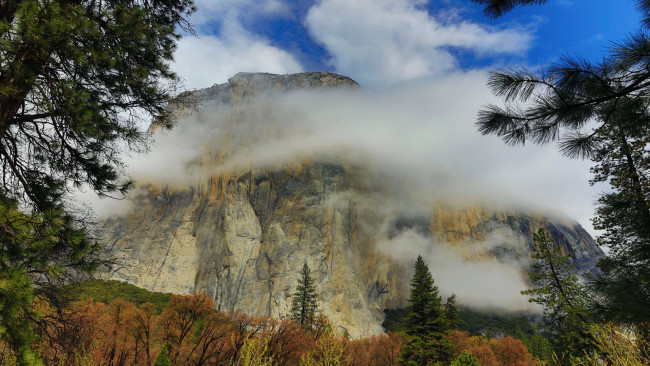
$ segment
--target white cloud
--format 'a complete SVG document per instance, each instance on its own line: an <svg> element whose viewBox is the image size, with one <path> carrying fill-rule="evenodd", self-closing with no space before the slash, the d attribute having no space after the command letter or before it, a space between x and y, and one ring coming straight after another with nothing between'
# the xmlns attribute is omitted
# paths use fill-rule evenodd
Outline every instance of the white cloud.
<svg viewBox="0 0 650 366"><path fill-rule="evenodd" d="M520 295L520 291L528 288L526 272L529 264L512 261L504 263L494 259L485 259L478 261L466 259L466 252L446 243L435 243L432 239L413 230L406 230L392 238L382 240L377 243L377 249L389 255L403 264L408 268L417 256L421 255L428 266L443 299L455 293L458 297L457 301L464 305L479 309L488 310L529 311L540 311L539 307L528 302L528 297ZM475 247L481 247L482 243L475 243Z"/></svg>
<svg viewBox="0 0 650 366"><path fill-rule="evenodd" d="M456 46L479 54L522 53L527 49L531 36L521 29L492 30L480 25L466 21L454 21L456 18L442 24L418 6L423 4L421 0L324 0L309 10L305 23L312 37L318 42L323 44L332 56L331 62L338 71L354 78L364 85L382 85L425 77L438 77L456 69L457 61L447 48Z"/></svg>
<svg viewBox="0 0 650 366"><path fill-rule="evenodd" d="M480 136L474 124L476 113L482 104L495 101L485 84L487 76L483 71L452 74L438 80L411 84L381 92L333 90L311 90L295 92L281 97L262 100L247 106L249 116L223 108L203 108L198 115L180 121L178 126L166 135L157 137L158 144L153 146L150 154L129 159L129 174L138 180L172 184L186 184L194 179L188 170L194 158L203 153L203 147L229 143L235 147L213 172L252 166L262 167L309 157L341 155L346 159L380 173L402 192L409 192L415 203L430 204L432 200L445 199L453 203L470 204L480 201L515 208L532 207L560 211L577 220L589 230L597 189L588 185L590 162L566 159L552 146L510 147L494 136ZM221 127L231 120L237 116L237 133L221 136Z"/></svg>
<svg viewBox="0 0 650 366"><path fill-rule="evenodd" d="M183 37L178 43L178 47L175 53L175 60L172 64L172 68L186 83L186 87L190 89L203 88L224 82L238 72L264 72L284 74L298 72L302 70L300 63L289 53L271 45L264 39L247 32L236 20L225 20L223 24L219 35L199 35L199 38L189 35Z"/></svg>

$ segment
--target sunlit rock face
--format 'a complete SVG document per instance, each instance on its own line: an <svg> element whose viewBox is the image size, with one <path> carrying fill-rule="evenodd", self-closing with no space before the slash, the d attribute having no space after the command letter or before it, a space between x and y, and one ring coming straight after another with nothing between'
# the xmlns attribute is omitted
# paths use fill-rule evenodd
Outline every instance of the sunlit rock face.
<svg viewBox="0 0 650 366"><path fill-rule="evenodd" d="M398 258L385 248L388 241L408 231L428 239L431 246L442 245L459 249L468 261L526 262L534 247L531 235L540 227L546 227L581 269L592 269L601 252L587 233L574 221L552 219L535 214L476 207L454 207L448 203L433 206L423 212L401 212L397 209L383 211L379 209L387 192L380 177L340 156L323 158L297 156L278 163L258 165L247 163L228 165L230 159L250 147L284 133L287 126L261 122L274 119L272 102L260 109L246 110L250 99L303 88L358 88L350 78L330 73L308 73L281 75L239 73L224 84L193 92L196 109L186 108L178 111L181 120L198 114L204 119L228 109L227 117L220 115L219 132L202 154L191 162L192 178L177 184L142 182L130 210L105 222L104 239L113 256L124 263L109 275L150 290L178 293L204 292L213 297L219 310L239 310L258 315L286 316L289 312L291 298L303 262L308 264L316 281L322 311L338 326L345 328L354 338L382 333L383 308L404 306L412 263ZM149 129L158 133L156 124Z"/></svg>

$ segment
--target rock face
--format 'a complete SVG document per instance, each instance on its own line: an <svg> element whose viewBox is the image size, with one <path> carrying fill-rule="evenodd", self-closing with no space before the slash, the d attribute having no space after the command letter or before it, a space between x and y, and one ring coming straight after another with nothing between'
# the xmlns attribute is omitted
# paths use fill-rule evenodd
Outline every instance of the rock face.
<svg viewBox="0 0 650 366"><path fill-rule="evenodd" d="M258 131L238 123L237 115L246 109L246 100L264 93L280 93L294 88L339 87L356 88L357 84L349 78L329 73L308 73L289 75L249 74L239 73L227 83L194 92L200 110L204 106L244 106L220 126L224 131L214 145L192 163L205 174L194 182L180 186L163 185L152 182L144 186L128 214L108 219L105 224L105 242L114 255L123 259L125 265L111 274L112 278L124 280L150 290L183 294L201 290L213 297L220 310L240 310L256 314L287 315L299 272L304 262L308 264L316 281L322 310L337 325L343 327L355 338L382 332L383 308L403 306L408 295L409 263L401 262L375 248L380 235L391 237L407 230L413 230L441 245L464 248L469 260L497 259L503 261L528 258L533 250L532 234L540 227L547 227L581 269L590 269L602 253L591 238L578 224L527 213L490 210L486 208L458 208L440 205L423 214L395 214L377 219L359 197L359 192L380 193L381 182L369 183L364 169L344 161L300 159L274 167L240 167L216 170L226 158L244 146L267 138L277 131L269 130ZM488 241L490 245L474 246Z"/></svg>

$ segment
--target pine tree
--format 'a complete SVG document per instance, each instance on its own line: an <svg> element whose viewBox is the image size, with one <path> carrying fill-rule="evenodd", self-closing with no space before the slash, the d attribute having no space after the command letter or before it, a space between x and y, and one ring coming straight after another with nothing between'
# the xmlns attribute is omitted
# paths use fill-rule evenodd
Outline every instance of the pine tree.
<svg viewBox="0 0 650 366"><path fill-rule="evenodd" d="M166 343L162 348L159 354L155 360L153 366L170 366L171 364L169 356L169 352Z"/></svg>
<svg viewBox="0 0 650 366"><path fill-rule="evenodd" d="M442 305L437 286L435 286L433 278L427 266L419 255L415 263L415 272L410 281L411 288L406 320L407 327L406 331L407 339L400 355L400 362L409 365L429 365L438 362L447 363L451 360L452 346L446 335L450 329L449 323L445 316L445 311Z"/></svg>
<svg viewBox="0 0 650 366"><path fill-rule="evenodd" d="M306 262L305 262L301 271L297 286L292 298L292 304L290 314L290 318L302 326L305 331L311 330L315 321L315 316L318 311L318 299L315 288L314 281L311 276L311 272Z"/></svg>
<svg viewBox="0 0 650 366"><path fill-rule="evenodd" d="M450 365L451 366L481 366L477 358L474 357L471 353L467 351L463 351Z"/></svg>
<svg viewBox="0 0 650 366"><path fill-rule="evenodd" d="M2 313L20 303L20 309L0 318L0 333L0 339L10 345L20 364L36 364L34 353L29 350L29 328L37 317L30 309L33 297L56 294L55 287L67 275L73 276L94 270L98 263L99 244L92 240L90 214L69 208L69 193L76 188L87 188L102 196L122 193L131 186L131 182L120 179L122 149L133 148L137 150L146 148L146 135L137 128L142 118L170 119L165 108L173 93L172 87L177 78L169 68L180 28L190 29L186 18L194 10L192 0L74 0L0 0L0 7L0 196L0 299L22 299L16 303L0 305ZM17 329L14 322L17 314L25 323Z"/></svg>
<svg viewBox="0 0 650 366"><path fill-rule="evenodd" d="M21 211L15 201L0 198L0 341L4 341L10 346L19 365L36 365L41 363L31 347L35 337L33 322L41 320L37 313L32 312L32 305L38 294L32 279L44 272L55 278L65 271L65 262L55 256L67 255L77 261L78 267L82 267L84 257L80 254L97 249L95 245L89 241L81 231L65 228L67 223L57 211L49 211L43 214L35 213L28 214ZM64 252L60 246L59 235L64 230L69 231L65 234L69 240L75 239L74 251L68 247ZM41 288L41 292L47 289Z"/></svg>
<svg viewBox="0 0 650 366"><path fill-rule="evenodd" d="M522 294L531 296L529 301L542 305L544 309L544 327L554 332L559 341L558 344L563 348L560 353L561 359L567 357L580 357L593 352L593 338L589 331L591 320L587 318L587 295L583 286L579 284L575 269L570 262L570 257L562 254L560 246L556 244L545 229L539 229L534 236L536 250L532 257L534 261L529 274L533 288L529 290L522 291Z"/></svg>
<svg viewBox="0 0 650 366"><path fill-rule="evenodd" d="M456 294L453 294L449 297L448 297L444 307L445 311L445 316L449 324L449 329L456 329L457 325L458 325L459 319L460 314L459 309L456 303Z"/></svg>
<svg viewBox="0 0 650 366"><path fill-rule="evenodd" d="M542 144L557 141L562 152L569 157L591 159L595 162L593 182L608 182L612 190L599 198L594 225L605 233L597 239L600 244L609 247L609 255L598 263L601 273L593 276L588 280L589 289L596 293L591 304L602 319L636 329L637 336L650 339L650 218L650 199L648 191L648 175L650 171L650 110L647 97L650 92L650 64L647 56L650 52L650 0L637 0L643 19L643 29L612 45L601 62L592 62L576 57L565 57L548 68L535 72L523 69L492 73L488 83L496 95L504 99L505 107L489 105L479 112L478 126L481 133L501 136L508 144L523 144L529 141ZM541 4L546 0L473 0L486 6L485 12L496 17L518 5Z"/></svg>
<svg viewBox="0 0 650 366"><path fill-rule="evenodd" d="M65 191L72 187L86 186L100 195L108 195L128 188L128 182L119 182L121 146L144 147L146 135L139 130L138 125L142 118L169 118L165 108L171 96L170 82L177 79L169 67L178 37L177 26L188 28L186 16L193 11L192 0L139 0L131 1L107 0L102 1L82 0L75 1L3 0L0 4L0 165L3 177L0 187L3 196L20 201L40 211L62 207Z"/></svg>
<svg viewBox="0 0 650 366"><path fill-rule="evenodd" d="M548 0L471 0L474 2L480 4L485 5L484 13L490 17L497 18L512 10L518 6L527 6L543 4L548 2ZM642 13L642 21L645 27L650 26L650 0L636 0L639 9Z"/></svg>
<svg viewBox="0 0 650 366"><path fill-rule="evenodd" d="M593 225L604 232L598 239L598 243L609 248L607 257L601 260L599 264L601 272L593 275L589 284L591 289L598 294L593 305L596 313L604 320L614 321L619 324L636 327L637 335L650 340L650 256L650 175L650 152L647 148L650 141L650 131L640 126L643 130L630 133L631 127L624 128L614 125L605 127L599 137L599 145L593 159L597 164L591 169L595 176L591 183L602 182L609 182L612 190L600 196Z"/></svg>

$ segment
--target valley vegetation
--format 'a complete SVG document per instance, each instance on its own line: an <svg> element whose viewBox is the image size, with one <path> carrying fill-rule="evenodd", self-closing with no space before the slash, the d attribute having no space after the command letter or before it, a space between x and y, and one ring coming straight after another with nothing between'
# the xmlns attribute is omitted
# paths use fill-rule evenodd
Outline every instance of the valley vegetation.
<svg viewBox="0 0 650 366"><path fill-rule="evenodd" d="M593 323L585 320L584 293L571 266L544 230L540 230L535 237L538 249L531 274L533 288L523 292L545 307L544 322L538 324L544 331L534 331L529 317L503 316L499 318L458 308L454 294L443 304L428 267L420 256L416 259L408 307L387 311L386 334L355 341L318 311L318 297L308 265L303 265L293 297L290 315L284 318L256 317L240 312L222 312L215 310L213 299L204 294L178 295L150 292L122 282L98 280L66 285L59 304L52 304L43 296L35 297L33 307L34 333L28 346L43 364L50 365L303 365L445 365L521 366L566 364L575 365L646 365L646 355L641 343L615 325ZM2 340L0 344L0 365L16 365L21 361L9 342Z"/></svg>
<svg viewBox="0 0 650 366"><path fill-rule="evenodd" d="M47 365L312 365L396 365L405 363L415 349L412 345L407 352L407 344L416 345L416 333L390 331L385 334L359 340L350 339L323 315L317 313L308 328L290 318L255 317L239 312L220 312L216 310L212 299L204 294L180 295L153 293L116 281L91 281L66 288L72 300L61 310L41 298L35 299L36 329L37 336L30 345ZM466 365L455 361L469 355L485 366L528 365L538 364L521 340L506 336L495 339L449 328L432 339L444 344L445 353L452 365ZM15 355L6 342L0 342L0 365L15 365ZM97 301L89 296L102 295L102 301ZM425 359L414 364L430 364ZM425 339L432 334L424 332Z"/></svg>

